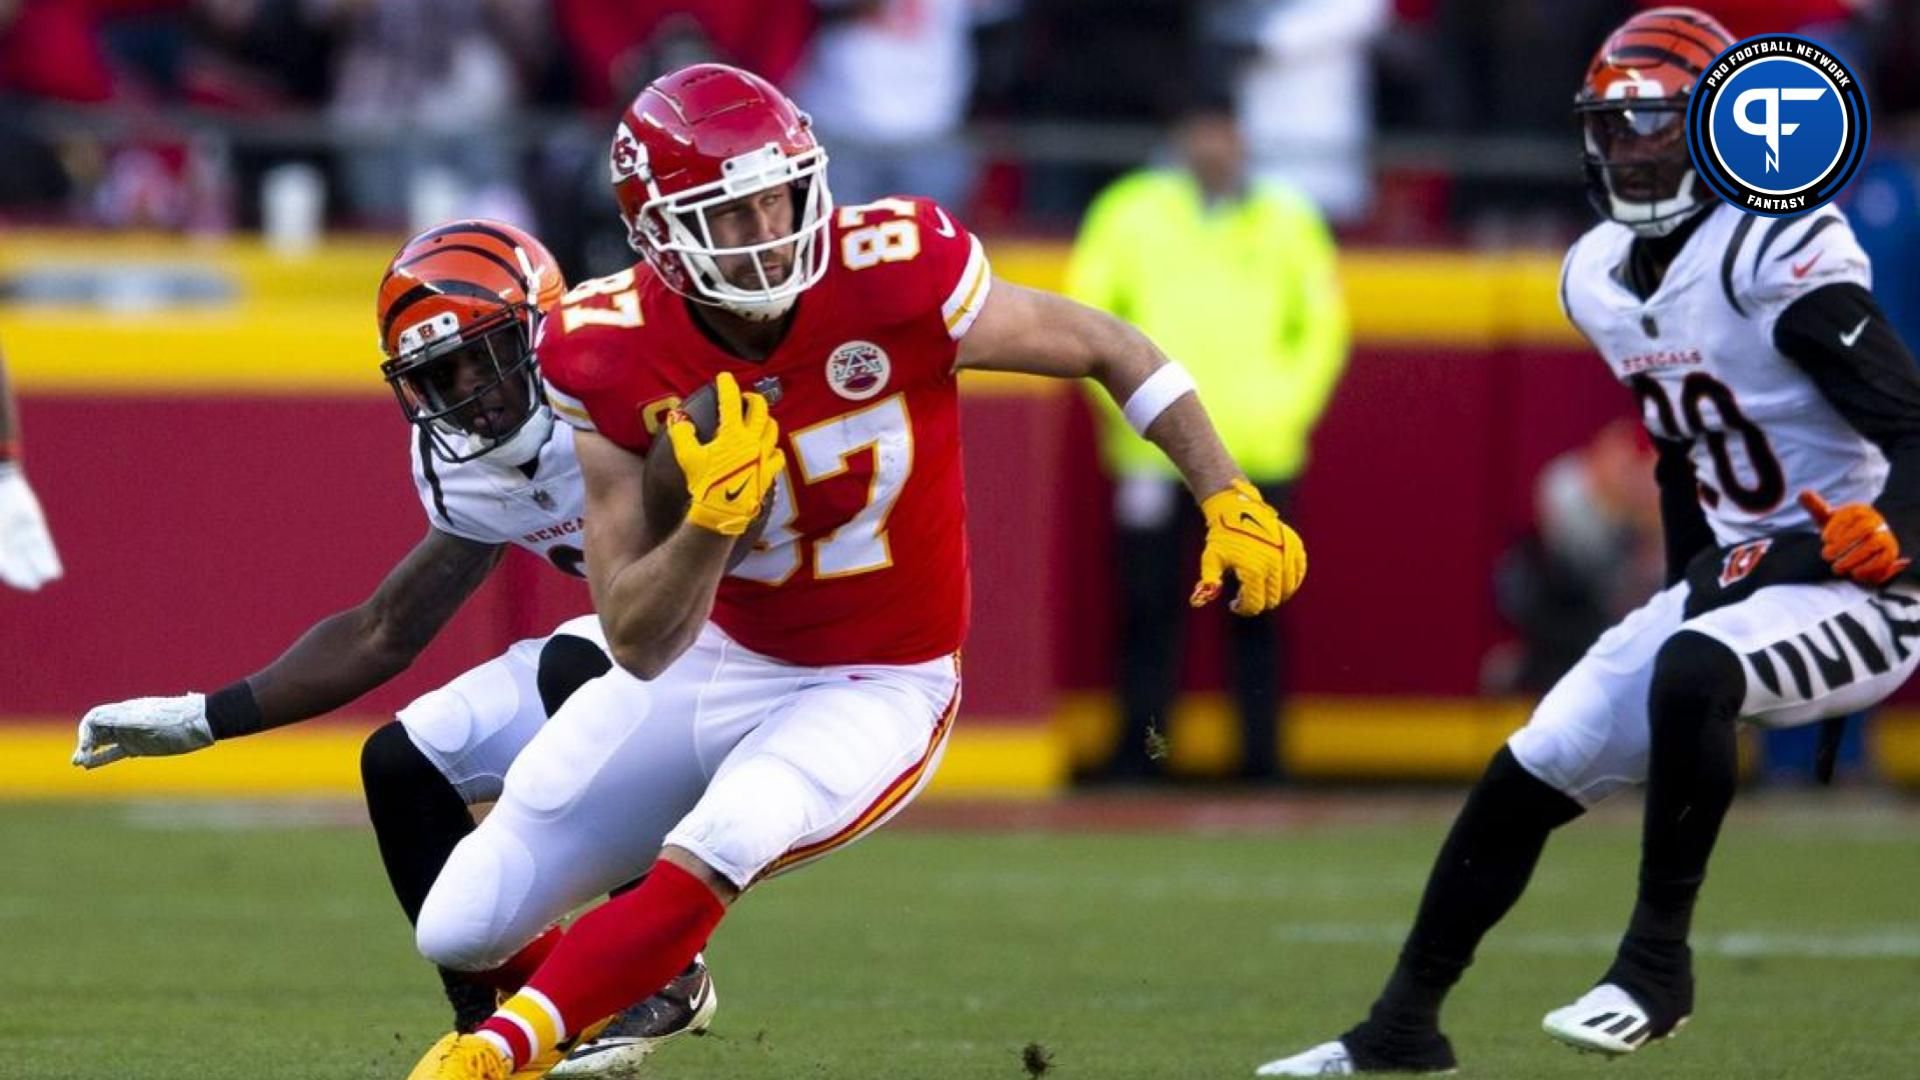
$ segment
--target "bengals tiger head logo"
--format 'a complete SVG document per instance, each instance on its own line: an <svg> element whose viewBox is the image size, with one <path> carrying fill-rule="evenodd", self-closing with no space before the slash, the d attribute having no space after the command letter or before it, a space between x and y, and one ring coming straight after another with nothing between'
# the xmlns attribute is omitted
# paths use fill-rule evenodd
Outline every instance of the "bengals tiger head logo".
<svg viewBox="0 0 1920 1080"><path fill-rule="evenodd" d="M1724 557L1723 566L1717 582L1723 588L1729 587L1749 576L1758 566L1772 545L1772 539L1761 539L1739 545L1729 550Z"/></svg>

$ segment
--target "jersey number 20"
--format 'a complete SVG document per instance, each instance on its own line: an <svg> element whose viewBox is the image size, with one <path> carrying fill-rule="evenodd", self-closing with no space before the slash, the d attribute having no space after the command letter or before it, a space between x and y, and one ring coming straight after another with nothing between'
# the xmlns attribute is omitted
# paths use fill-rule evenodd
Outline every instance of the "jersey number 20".
<svg viewBox="0 0 1920 1080"><path fill-rule="evenodd" d="M1660 383L1647 375L1634 375L1630 382L1650 431L1657 427L1657 435L1670 441L1704 440L1713 462L1719 491L1701 484L1701 499L1712 507L1723 493L1747 513L1762 514L1776 507L1786 495L1785 475L1763 430L1745 416L1730 389L1709 375L1694 371L1682 381L1679 405L1686 426L1678 424L1673 403ZM1729 434L1740 437L1752 476L1750 481L1741 477L1732 459L1729 446ZM1715 420L1710 421L1702 406L1710 406Z"/></svg>

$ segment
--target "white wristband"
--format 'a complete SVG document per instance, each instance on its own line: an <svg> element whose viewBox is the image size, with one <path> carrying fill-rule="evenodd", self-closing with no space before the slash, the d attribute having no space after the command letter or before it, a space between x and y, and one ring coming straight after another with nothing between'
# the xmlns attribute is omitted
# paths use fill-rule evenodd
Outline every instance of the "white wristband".
<svg viewBox="0 0 1920 1080"><path fill-rule="evenodd" d="M1135 431L1144 436L1147 430L1158 417L1181 397L1198 388L1190 374L1177 362L1170 361L1158 369L1134 391L1122 407L1124 417Z"/></svg>

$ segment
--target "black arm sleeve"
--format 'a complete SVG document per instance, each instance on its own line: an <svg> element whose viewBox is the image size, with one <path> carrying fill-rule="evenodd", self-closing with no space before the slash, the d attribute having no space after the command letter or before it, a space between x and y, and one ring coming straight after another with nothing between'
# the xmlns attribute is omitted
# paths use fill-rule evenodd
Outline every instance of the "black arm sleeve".
<svg viewBox="0 0 1920 1080"><path fill-rule="evenodd" d="M1684 579L1690 560L1701 551L1715 545L1716 541L1699 502L1698 483L1689 454L1689 442L1653 439L1657 454L1655 477L1659 490L1662 527L1666 558L1666 586L1672 586Z"/></svg>
<svg viewBox="0 0 1920 1080"><path fill-rule="evenodd" d="M1904 552L1920 552L1920 368L1867 289L1851 283L1824 286L1795 301L1780 316L1773 335L1777 349L1808 373L1822 393L1851 426L1881 449L1889 464L1889 475L1875 505L1885 516Z"/></svg>

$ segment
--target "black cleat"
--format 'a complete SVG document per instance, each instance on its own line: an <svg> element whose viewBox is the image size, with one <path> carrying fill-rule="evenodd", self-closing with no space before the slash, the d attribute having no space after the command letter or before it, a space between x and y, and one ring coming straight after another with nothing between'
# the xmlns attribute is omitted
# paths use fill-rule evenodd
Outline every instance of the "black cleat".
<svg viewBox="0 0 1920 1080"><path fill-rule="evenodd" d="M576 1047L547 1075L554 1080L622 1080L640 1076L645 1059L666 1040L685 1034L704 1035L718 1006L713 982L703 959L699 958L658 993L620 1013L600 1034Z"/></svg>

